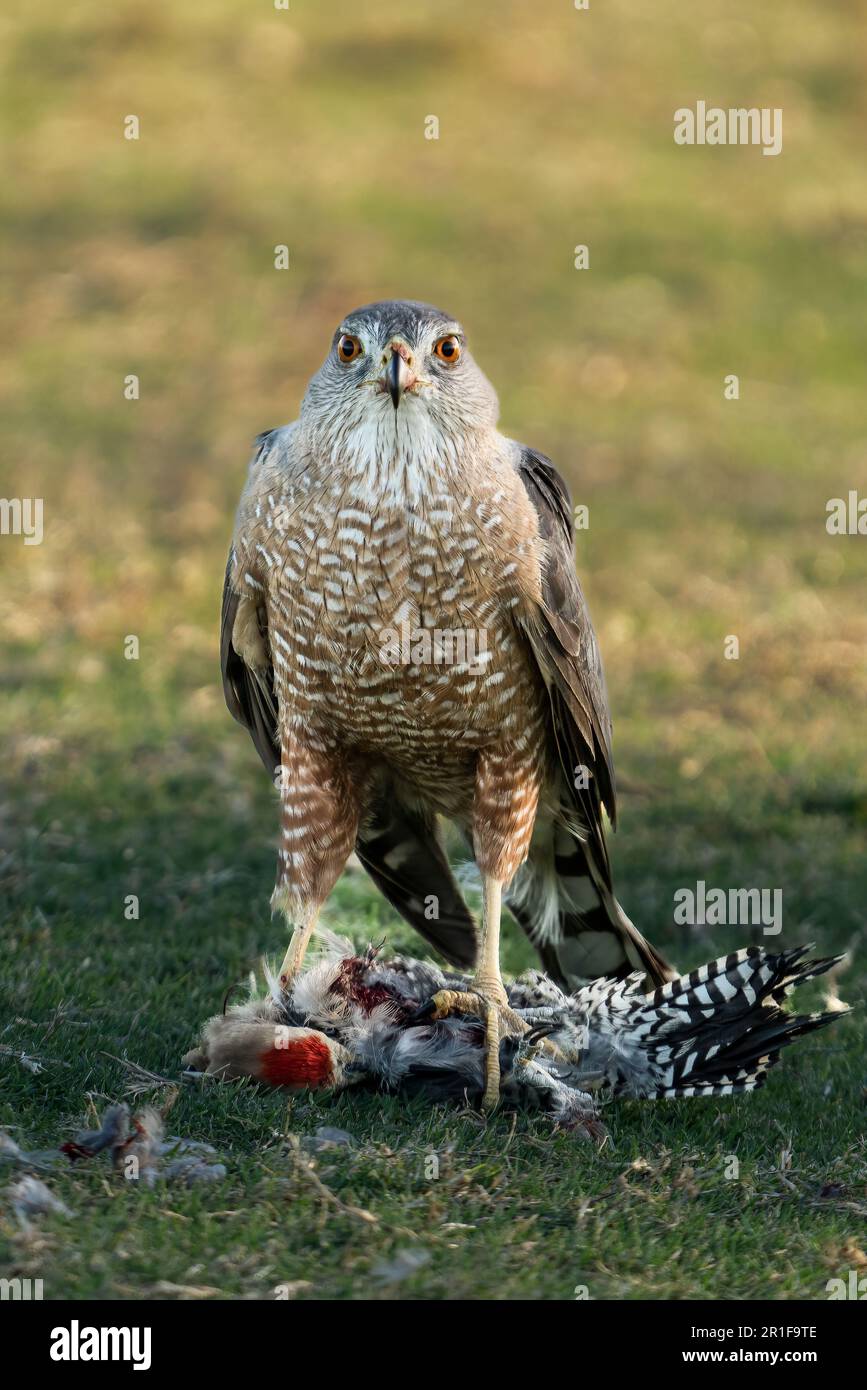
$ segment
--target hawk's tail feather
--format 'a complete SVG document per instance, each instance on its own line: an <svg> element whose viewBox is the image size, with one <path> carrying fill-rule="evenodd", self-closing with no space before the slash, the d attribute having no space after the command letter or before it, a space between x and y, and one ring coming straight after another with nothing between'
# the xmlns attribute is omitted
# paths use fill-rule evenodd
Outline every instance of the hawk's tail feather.
<svg viewBox="0 0 867 1390"><path fill-rule="evenodd" d="M410 807L382 796L377 801L369 817L359 830L356 852L361 863L382 893L403 918L455 967L471 968L475 965L476 931L474 920L463 898L437 834L436 826Z"/></svg>
<svg viewBox="0 0 867 1390"><path fill-rule="evenodd" d="M607 878L595 861L593 841L577 838L572 829L559 824L552 829L553 839L540 837L531 846L529 858L506 895L508 907L538 949L547 975L564 988L573 990L586 980L601 977L622 978L636 971L643 971L652 987L670 980L676 973L633 924L614 895Z"/></svg>

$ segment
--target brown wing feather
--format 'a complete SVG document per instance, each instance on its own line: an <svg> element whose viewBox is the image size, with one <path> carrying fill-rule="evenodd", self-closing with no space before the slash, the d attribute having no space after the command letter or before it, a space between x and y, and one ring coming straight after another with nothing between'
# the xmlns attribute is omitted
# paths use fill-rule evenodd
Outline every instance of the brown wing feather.
<svg viewBox="0 0 867 1390"><path fill-rule="evenodd" d="M598 826L601 835L601 805L605 807L612 825L616 825L616 797L611 745L611 719L599 648L585 599L574 566L573 549L574 535L571 504L567 486L549 458L525 449L519 468L522 481L536 510L547 553L543 576L543 601L526 630L536 659L551 696L553 728L567 784L582 812L590 815L591 828ZM578 763L586 766L592 775L586 792L574 787L575 770Z"/></svg>
<svg viewBox="0 0 867 1390"><path fill-rule="evenodd" d="M222 599L220 652L223 687L227 707L234 718L247 728L266 771L272 778L281 761L277 737L277 711L273 669L270 663L261 674L254 672L236 651L232 639L240 598L231 583L234 554L230 553L225 576ZM267 614L263 604L258 613L260 629L268 651Z"/></svg>
<svg viewBox="0 0 867 1390"><path fill-rule="evenodd" d="M403 804L389 791L384 791L375 801L359 832L356 849L359 860L385 897L407 922L444 955L451 964L466 968L474 966L476 954L474 922L458 886L439 838L436 823L418 809ZM428 912L432 895L436 900L436 918L429 918Z"/></svg>
<svg viewBox="0 0 867 1390"><path fill-rule="evenodd" d="M536 511L546 551L542 582L542 602L523 627L550 696L551 728L563 774L563 793L586 829L568 852L557 852L556 871L567 879L590 877L600 905L582 913L561 908L560 925L563 937L588 941L594 936L613 934L622 949L621 974L641 964L654 984L662 983L672 972L665 961L634 927L615 898L603 824L603 806L614 826L616 822L616 797L611 745L611 720L599 648L582 590L574 568L572 508L567 486L549 459L525 448L519 463L519 474ZM540 949L546 969L557 979L563 976L555 943ZM586 767L591 775L586 787L575 785L578 765ZM526 910L515 912L524 927L532 934L533 922Z"/></svg>

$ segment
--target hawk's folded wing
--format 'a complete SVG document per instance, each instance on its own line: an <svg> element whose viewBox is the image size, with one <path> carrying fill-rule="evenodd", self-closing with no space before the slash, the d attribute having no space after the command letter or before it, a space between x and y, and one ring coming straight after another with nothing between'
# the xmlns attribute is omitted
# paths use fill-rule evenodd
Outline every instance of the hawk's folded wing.
<svg viewBox="0 0 867 1390"><path fill-rule="evenodd" d="M225 575L222 599L220 653L223 687L227 707L234 718L248 729L257 751L269 776L273 778L280 763L280 752L277 739L277 709L273 668L269 658L259 670L249 667L232 643L241 597L231 584L234 552L230 552ZM262 604L257 608L256 615L265 653L269 653L266 610Z"/></svg>
<svg viewBox="0 0 867 1390"><path fill-rule="evenodd" d="M524 447L518 461L518 472L537 513L540 534L545 544L541 600L520 623L550 698L551 730L562 772L560 821L571 833L565 847L558 841L554 870L564 885L589 877L599 904L586 910L573 907L566 887L561 897L560 934L575 943L572 959L579 975L622 973L643 967L654 984L663 983L672 973L664 960L636 929L615 898L603 824L603 807L613 826L617 820L609 706L598 643L573 562L574 530L570 497L565 483L549 458ZM555 979L566 976L555 942L542 943L539 947L545 967ZM534 927L532 910L509 905L531 936Z"/></svg>
<svg viewBox="0 0 867 1390"><path fill-rule="evenodd" d="M601 809L603 805L613 826L616 822L616 800L611 745L611 719L599 648L586 603L574 566L574 531L568 487L550 460L527 448L522 453L518 471L536 510L547 554L542 575L543 599L524 628L550 696L554 734L567 786L577 805L589 818L588 828L601 831ZM580 776L580 768L586 768L590 778ZM586 791L579 785L588 780Z"/></svg>

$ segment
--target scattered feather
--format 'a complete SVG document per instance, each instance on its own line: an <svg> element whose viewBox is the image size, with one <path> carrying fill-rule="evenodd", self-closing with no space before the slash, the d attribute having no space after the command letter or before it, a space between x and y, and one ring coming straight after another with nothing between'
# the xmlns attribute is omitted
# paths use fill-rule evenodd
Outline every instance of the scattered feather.
<svg viewBox="0 0 867 1390"><path fill-rule="evenodd" d="M828 1013L845 1013L849 1011L850 1006L841 999L839 992L839 977L849 969L853 959L851 951L846 951L828 971L825 977L823 995L823 1006Z"/></svg>
<svg viewBox="0 0 867 1390"><path fill-rule="evenodd" d="M150 1187L160 1178L190 1186L198 1183L220 1181L227 1176L226 1166L208 1161L217 1151L209 1144L176 1136L163 1139L164 1115L173 1103L176 1093L172 1093L162 1113L149 1106L131 1115L125 1102L110 1105L103 1114L99 1128L79 1131L74 1139L61 1145L61 1151L73 1162L89 1159L108 1151L114 1169L130 1181L143 1181Z"/></svg>
<svg viewBox="0 0 867 1390"><path fill-rule="evenodd" d="M73 1214L66 1205L50 1191L44 1182L31 1176L25 1176L9 1187L8 1192L13 1211L23 1230L30 1229L30 1218L45 1213L52 1213L69 1217Z"/></svg>
<svg viewBox="0 0 867 1390"><path fill-rule="evenodd" d="M430 1261L430 1253L420 1249L404 1249L398 1251L391 1260L379 1262L373 1267L372 1275L380 1283L390 1285L402 1282L416 1273Z"/></svg>
<svg viewBox="0 0 867 1390"><path fill-rule="evenodd" d="M316 1152L340 1147L349 1148L354 1147L356 1142L353 1136L347 1131L327 1126L320 1126L311 1136L303 1136L300 1141L301 1147L305 1152Z"/></svg>

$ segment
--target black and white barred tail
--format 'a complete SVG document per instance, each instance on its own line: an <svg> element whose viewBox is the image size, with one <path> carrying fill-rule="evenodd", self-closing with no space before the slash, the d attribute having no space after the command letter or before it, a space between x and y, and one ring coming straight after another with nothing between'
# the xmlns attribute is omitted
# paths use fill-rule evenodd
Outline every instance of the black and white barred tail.
<svg viewBox="0 0 867 1390"><path fill-rule="evenodd" d="M642 991L643 975L636 974L621 982L601 981L591 983L569 998L561 1024L551 1035L572 1062L563 1080L584 1090L606 1089L619 1096L673 1099L683 1097L725 1095L754 1090L764 1083L768 1069L778 1060L781 1048L795 1039L834 1020L838 1013L790 1014L782 1007L786 998L800 983L826 972L843 957L807 959L808 945L777 954L752 946L720 958L672 980L646 995ZM525 1007L541 1004L547 991L537 976L531 996L520 999ZM557 1014L562 1007L549 996L543 1001Z"/></svg>

